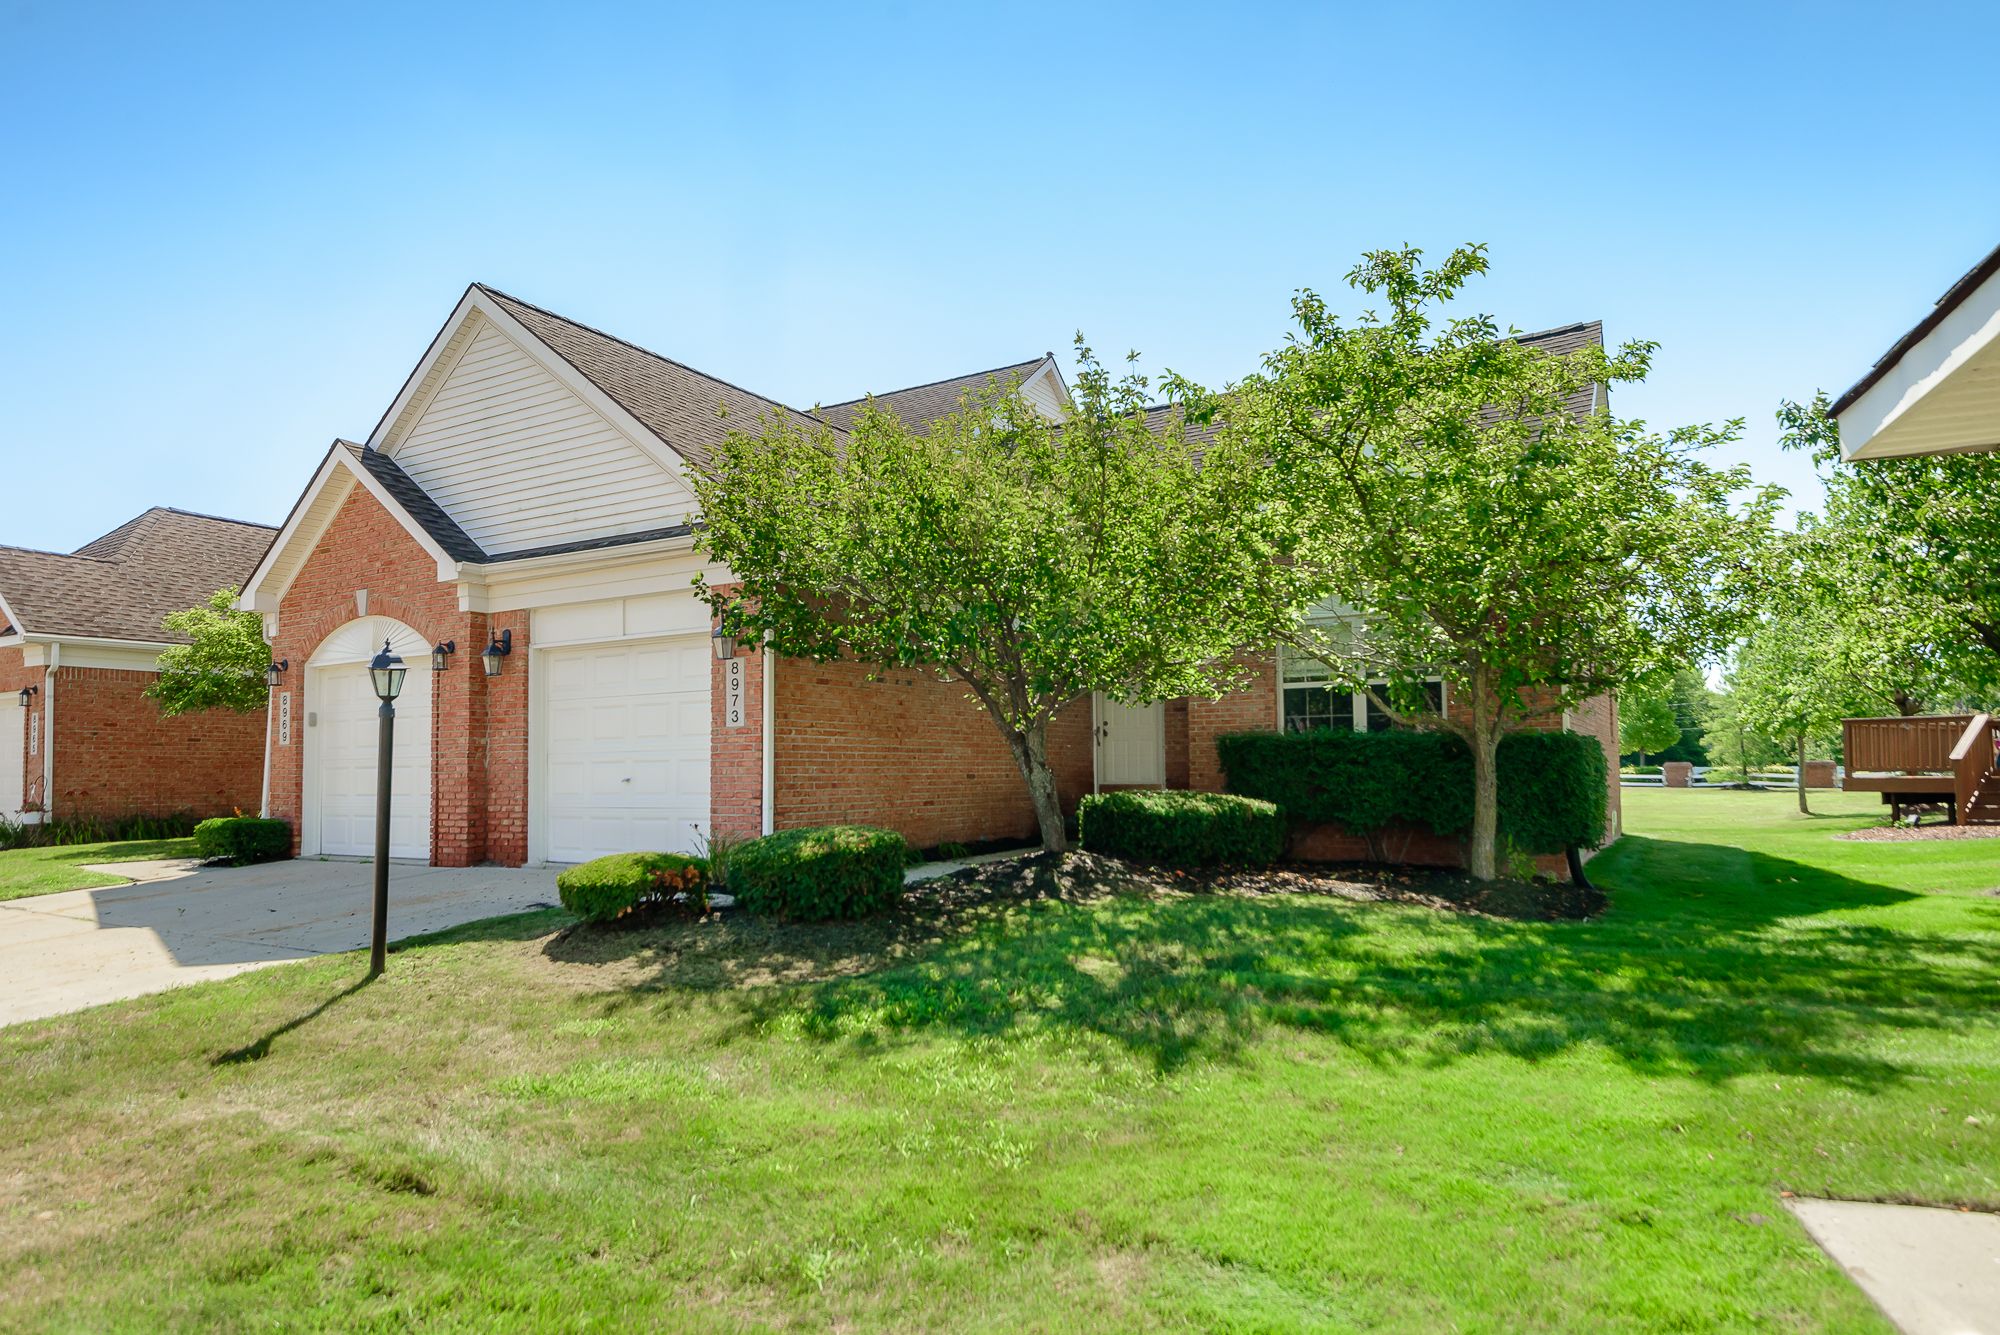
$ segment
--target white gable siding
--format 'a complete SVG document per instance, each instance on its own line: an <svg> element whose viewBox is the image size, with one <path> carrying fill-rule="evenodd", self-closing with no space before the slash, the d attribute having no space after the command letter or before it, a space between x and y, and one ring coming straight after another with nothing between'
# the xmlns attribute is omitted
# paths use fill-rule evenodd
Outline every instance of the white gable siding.
<svg viewBox="0 0 2000 1335"><path fill-rule="evenodd" d="M683 523L695 507L691 493L674 475L609 423L493 325L481 319L464 351L400 437L384 444L387 452L487 551L496 554L574 540L621 535Z"/></svg>
<svg viewBox="0 0 2000 1335"><path fill-rule="evenodd" d="M1045 369L1030 377L1021 387L1022 397L1041 414L1053 421L1061 422L1067 418L1068 412L1061 390L1052 372Z"/></svg>

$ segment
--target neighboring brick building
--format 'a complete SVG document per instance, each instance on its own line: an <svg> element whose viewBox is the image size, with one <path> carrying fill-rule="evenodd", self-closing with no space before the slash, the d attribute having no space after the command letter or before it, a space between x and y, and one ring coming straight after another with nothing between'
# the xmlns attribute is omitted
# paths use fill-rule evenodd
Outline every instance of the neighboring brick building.
<svg viewBox="0 0 2000 1335"><path fill-rule="evenodd" d="M214 711L168 718L146 694L158 654L176 639L160 626L164 615L204 602L219 589L240 584L275 535L273 528L156 507L71 554L0 546L0 820L186 814L206 816L256 808L261 800L264 716Z"/></svg>
<svg viewBox="0 0 2000 1335"><path fill-rule="evenodd" d="M751 644L721 656L692 577L726 585L730 572L703 562L692 533L694 498L685 478L729 427L773 415L842 431L858 400L803 414L477 284L468 290L364 445L336 441L248 583L241 604L264 614L274 659L290 664L272 698L269 811L291 822L305 854L365 854L372 848L375 712L364 665L385 641L412 666L399 710L390 844L397 855L444 864L570 862L616 850L696 848L706 836L859 820L897 828L918 845L1031 835L1036 825L1023 783L999 734L962 689L919 672L893 671L872 682L863 666L771 660ZM1066 803L1100 785L1220 786L1213 739L1218 732L1281 724L1268 661L1257 684L1222 701L1185 700L1134 709L1102 701L1073 709L1054 723L1049 747ZM1047 357L877 397L908 420L933 420L992 377L1014 382L1041 409L1059 418L1068 396L1053 358Z"/></svg>

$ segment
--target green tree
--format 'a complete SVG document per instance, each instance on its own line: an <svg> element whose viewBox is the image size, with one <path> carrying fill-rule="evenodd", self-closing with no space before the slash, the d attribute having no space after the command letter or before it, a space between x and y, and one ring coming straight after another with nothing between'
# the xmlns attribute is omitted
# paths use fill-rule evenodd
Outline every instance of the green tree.
<svg viewBox="0 0 2000 1335"><path fill-rule="evenodd" d="M1637 754L1639 762L1644 765L1647 753L1663 752L1682 739L1681 725L1673 705L1670 682L1655 681L1636 684L1618 697L1621 752Z"/></svg>
<svg viewBox="0 0 2000 1335"><path fill-rule="evenodd" d="M1796 788L1799 811L1810 815L1804 771L1810 742L1828 740L1849 710L1854 688L1841 667L1838 618L1823 605L1803 600L1776 604L1754 628L1738 654L1730 679L1731 722L1740 730L1789 747L1797 770ZM1739 756L1746 749L1739 741Z"/></svg>
<svg viewBox="0 0 2000 1335"><path fill-rule="evenodd" d="M1297 525L1297 558L1318 592L1345 602L1354 614L1328 633L1302 630L1299 644L1354 689L1368 689L1393 716L1462 736L1473 755L1475 807L1468 861L1472 876L1490 880L1497 869L1497 744L1506 733L1668 667L1714 657L1733 639L1746 614L1758 548L1769 532L1775 493L1759 491L1741 508L1732 501L1749 476L1702 463L1702 450L1735 437L1738 424L1654 432L1603 408L1603 388L1644 378L1653 345L1632 342L1611 355L1596 346L1557 356L1505 336L1490 316L1432 317L1488 264L1482 248L1465 247L1428 269L1414 248L1369 253L1348 281L1386 304L1347 326L1311 291L1294 300L1297 332L1230 401L1225 429L1273 461L1263 501L1286 509ZM1441 713L1427 707L1419 683L1439 675L1460 707Z"/></svg>
<svg viewBox="0 0 2000 1335"><path fill-rule="evenodd" d="M221 588L202 605L167 615L162 624L166 632L188 636L192 643L171 645L159 655L157 679L147 690L165 716L220 708L244 713L267 707L266 673L270 662L269 648L263 639L261 618L255 613L235 610L238 588Z"/></svg>
<svg viewBox="0 0 2000 1335"><path fill-rule="evenodd" d="M1080 341L1075 403L1060 426L1044 418L1011 386L991 385L938 423L909 425L871 402L844 435L769 418L758 432L732 431L696 484L708 556L728 566L736 585L701 589L727 628L742 637L768 636L775 652L822 661L844 658L885 668L927 668L964 687L1003 736L1032 798L1044 847L1059 852L1067 843L1056 781L1048 756L1048 727L1057 714L1096 693L1134 702L1225 690L1240 681L1239 646L1268 642L1299 613L1294 569L1283 560L1281 517L1244 499L1240 482L1256 471L1230 442L1196 443L1186 429L1213 409L1197 387L1170 378L1176 411L1148 414L1144 376L1114 379Z"/></svg>
<svg viewBox="0 0 2000 1335"><path fill-rule="evenodd" d="M2000 679L2000 453L1953 454L1852 462L1842 459L1838 429L1823 391L1807 405L1785 400L1778 411L1783 446L1810 454L1827 489L1825 522L1844 534L1867 564L1870 586L1862 593L1935 647L1955 683L1989 685Z"/></svg>

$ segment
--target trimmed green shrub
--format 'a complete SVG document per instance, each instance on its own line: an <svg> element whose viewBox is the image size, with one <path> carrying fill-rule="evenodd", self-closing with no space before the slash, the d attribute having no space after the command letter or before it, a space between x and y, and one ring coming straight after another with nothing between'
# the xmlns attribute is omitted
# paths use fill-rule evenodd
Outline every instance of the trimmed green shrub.
<svg viewBox="0 0 2000 1335"><path fill-rule="evenodd" d="M1178 866L1263 865L1275 861L1284 851L1288 827L1278 807L1271 802L1237 795L1177 790L1128 790L1085 796L1079 806L1079 844L1089 852Z"/></svg>
<svg viewBox="0 0 2000 1335"><path fill-rule="evenodd" d="M903 836L893 831L858 824L784 830L743 844L731 854L729 888L737 904L750 912L803 920L854 919L891 907L899 899L909 850Z"/></svg>
<svg viewBox="0 0 2000 1335"><path fill-rule="evenodd" d="M608 855L566 869L556 877L561 905L589 922L601 922L618 918L645 905L665 902L680 894L696 912L707 912L710 865L702 858L667 853L635 852Z"/></svg>
<svg viewBox="0 0 2000 1335"><path fill-rule="evenodd" d="M291 854L291 830L287 821L249 816L229 816L200 821L192 830L197 853L205 859L227 861L234 866L289 858Z"/></svg>
<svg viewBox="0 0 2000 1335"><path fill-rule="evenodd" d="M1460 835L1470 830L1473 801L1472 756L1460 740L1448 734L1398 730L1376 733L1323 730L1313 732L1240 734L1218 738L1218 752L1231 792L1275 802L1293 822L1332 824L1364 837L1393 826L1421 827L1440 835ZM1560 733L1514 733L1500 741L1497 763L1500 835L1516 852L1552 854L1601 844L1606 820L1607 770L1603 749L1594 736Z"/></svg>

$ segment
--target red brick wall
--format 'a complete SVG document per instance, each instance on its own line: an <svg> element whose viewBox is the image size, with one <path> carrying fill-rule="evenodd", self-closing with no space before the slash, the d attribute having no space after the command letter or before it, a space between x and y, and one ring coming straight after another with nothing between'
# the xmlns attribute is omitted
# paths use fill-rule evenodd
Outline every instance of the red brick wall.
<svg viewBox="0 0 2000 1335"><path fill-rule="evenodd" d="M856 821L897 829L918 848L942 842L1034 836L1037 824L1013 756L992 722L960 686L914 671L891 671L879 682L868 682L866 667L850 663L820 664L786 658L776 667L776 824L778 828ZM1050 757L1067 808L1089 791L1093 772L1088 701L1067 709L1050 727Z"/></svg>
<svg viewBox="0 0 2000 1335"><path fill-rule="evenodd" d="M455 640L457 651L433 683L432 862L454 867L488 860L516 866L526 859L528 616L460 612L454 588L437 580L435 561L365 488L354 488L281 601L274 656L291 662L280 689L293 692L293 743L280 747L272 730L271 813L293 823L295 847L299 835L306 714L311 708L304 665L328 635L360 614L355 591L367 590L366 613L402 621L430 643ZM485 677L479 659L490 634L511 628L514 648L498 678ZM410 664L412 670L429 670L428 659Z"/></svg>
<svg viewBox="0 0 2000 1335"><path fill-rule="evenodd" d="M54 738L40 738L41 749L53 744L54 801L42 792L44 755L28 756L25 736L21 756L0 758L0 762L21 765L26 800L43 805L53 817L193 814L205 816L257 810L262 784L262 712L241 714L220 710L167 718L144 692L156 677L152 672L98 668L58 667L51 685L44 667L26 667L21 647L0 650L0 690L11 695L32 684L42 692L33 698L31 714L42 718L51 693L55 699Z"/></svg>
<svg viewBox="0 0 2000 1335"><path fill-rule="evenodd" d="M727 663L711 657L711 810L709 831L735 838L753 838L762 833L764 674L768 657L755 645L738 645L735 658L742 663L744 712L740 726L726 726ZM781 691L787 679L782 665L777 680Z"/></svg>
<svg viewBox="0 0 2000 1335"><path fill-rule="evenodd" d="M1216 749L1216 738L1233 733L1278 730L1278 711L1275 656L1269 653L1243 659L1251 675L1244 688L1214 700L1194 697L1187 701L1187 787L1201 791L1224 791L1225 779Z"/></svg>
<svg viewBox="0 0 2000 1335"><path fill-rule="evenodd" d="M263 711L242 714L220 709L165 718L144 692L156 674L138 671L60 667L54 672L55 736L52 813L57 817L80 815L114 817L190 812L201 817L258 810L262 784Z"/></svg>

